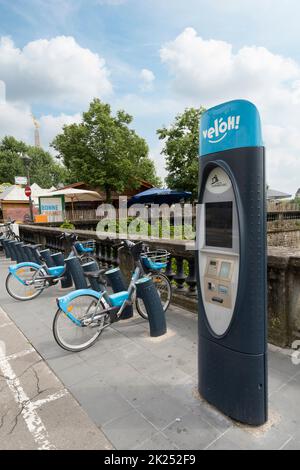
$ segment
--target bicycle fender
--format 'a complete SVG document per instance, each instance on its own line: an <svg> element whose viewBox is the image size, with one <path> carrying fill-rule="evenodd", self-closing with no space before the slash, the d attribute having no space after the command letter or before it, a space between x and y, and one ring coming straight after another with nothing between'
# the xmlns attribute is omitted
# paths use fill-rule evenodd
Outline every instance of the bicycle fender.
<svg viewBox="0 0 300 470"><path fill-rule="evenodd" d="M60 309L67 315L71 312L68 311L68 307L71 302L75 299L81 296L85 295L89 295L96 298L98 301L102 296L103 298L103 294L102 292L98 292L91 289L83 289L72 292L63 297L57 298L57 304Z"/></svg>
<svg viewBox="0 0 300 470"><path fill-rule="evenodd" d="M10 273L13 274L14 274L20 269L28 267L32 267L37 269L40 270L41 268L41 266L35 263L25 262L27 263L21 263L16 265L12 265L8 268Z"/></svg>

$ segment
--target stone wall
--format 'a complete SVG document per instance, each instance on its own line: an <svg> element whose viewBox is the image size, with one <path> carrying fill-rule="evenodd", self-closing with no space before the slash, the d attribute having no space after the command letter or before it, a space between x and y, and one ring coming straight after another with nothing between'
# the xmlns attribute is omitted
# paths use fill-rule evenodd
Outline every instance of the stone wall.
<svg viewBox="0 0 300 470"><path fill-rule="evenodd" d="M268 246L275 246L300 249L300 221L285 221L284 223L272 222L268 222Z"/></svg>

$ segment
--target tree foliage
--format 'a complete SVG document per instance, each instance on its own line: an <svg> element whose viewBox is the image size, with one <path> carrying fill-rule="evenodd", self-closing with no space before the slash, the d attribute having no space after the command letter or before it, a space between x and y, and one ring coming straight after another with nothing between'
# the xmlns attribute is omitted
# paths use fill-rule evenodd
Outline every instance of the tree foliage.
<svg viewBox="0 0 300 470"><path fill-rule="evenodd" d="M98 98L91 103L88 111L83 114L83 119L81 123L64 126L63 133L57 136L52 144L61 157L64 164L75 180L82 181L95 187L102 187L106 192L107 200L110 200L112 190L120 193L127 189L134 189L140 186L139 179L144 179L154 184L159 183L153 162L148 156L148 147L146 141L128 126L132 123L132 117L123 111L119 111L113 116L109 105L101 102Z"/></svg>
<svg viewBox="0 0 300 470"><path fill-rule="evenodd" d="M164 145L162 153L166 158L166 166L168 173L166 180L169 188L174 189L180 189L192 192L195 198L198 192L199 151L199 126L200 118L205 111L203 107L198 108L188 108L183 113L176 116L173 124L169 127L164 127L156 131L160 140L164 140Z"/></svg>
<svg viewBox="0 0 300 470"><path fill-rule="evenodd" d="M27 154L32 160L30 164L30 174L31 184L36 183L43 188L49 188L65 182L67 178L67 172L60 164L56 163L51 155L42 149L27 145L23 142L7 136L3 138L0 144L0 183L9 183L14 184L15 180L15 176L27 176L27 170L21 157L22 152L23 153Z"/></svg>

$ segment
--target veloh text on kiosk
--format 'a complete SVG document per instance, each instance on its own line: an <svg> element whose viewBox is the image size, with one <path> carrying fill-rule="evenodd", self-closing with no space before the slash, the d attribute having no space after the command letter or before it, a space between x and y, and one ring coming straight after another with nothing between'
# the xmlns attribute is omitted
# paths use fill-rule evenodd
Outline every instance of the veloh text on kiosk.
<svg viewBox="0 0 300 470"><path fill-rule="evenodd" d="M266 259L266 209L265 150L263 146L259 113L252 103L241 99L217 106L207 111L201 118L200 141L200 186L197 219L197 266L199 301L199 393L210 403L235 420L252 425L261 425L267 421L267 396Z"/></svg>

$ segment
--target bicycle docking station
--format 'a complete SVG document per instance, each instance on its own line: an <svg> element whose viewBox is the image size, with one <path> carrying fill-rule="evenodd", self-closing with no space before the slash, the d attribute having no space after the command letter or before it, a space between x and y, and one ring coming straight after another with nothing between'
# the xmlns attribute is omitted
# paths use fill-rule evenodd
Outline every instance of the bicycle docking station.
<svg viewBox="0 0 300 470"><path fill-rule="evenodd" d="M14 247L11 249L15 249L17 259L17 263L22 263L24 260L24 254L23 249L24 243L22 242L15 242Z"/></svg>
<svg viewBox="0 0 300 470"><path fill-rule="evenodd" d="M6 256L7 258L11 258L12 260L17 262L17 253L15 249L15 244L18 243L14 240L7 240L9 241L5 241L5 246Z"/></svg>
<svg viewBox="0 0 300 470"><path fill-rule="evenodd" d="M72 277L67 268L66 270L63 278L61 281L61 287L64 289L71 288L73 284ZM55 266L64 266L65 262L64 256L61 252L50 255Z"/></svg>
<svg viewBox="0 0 300 470"><path fill-rule="evenodd" d="M67 270L70 274L73 280L74 286L75 286L76 290L87 289L88 287L87 281L83 271L82 267L78 258L76 257L70 257L65 260L66 268Z"/></svg>
<svg viewBox="0 0 300 470"><path fill-rule="evenodd" d="M121 268L115 268L105 272L106 279L107 278L109 283L111 286L114 293L123 292L123 291L127 291L128 287L126 284L125 280L120 269ZM131 305L127 305L121 315L121 320L125 320L129 319L133 317L133 308Z"/></svg>
<svg viewBox="0 0 300 470"><path fill-rule="evenodd" d="M38 249L42 246L40 245L32 245L28 248L31 250L31 254L33 259L33 263L34 262L38 264L41 265L41 261L40 256Z"/></svg>
<svg viewBox="0 0 300 470"><path fill-rule="evenodd" d="M165 314L159 295L155 286L151 278L145 277L136 281L137 296L143 300L148 315L150 330L150 337L157 337L165 335L167 331L167 328Z"/></svg>
<svg viewBox="0 0 300 470"><path fill-rule="evenodd" d="M97 292L100 292L105 290L105 285L100 282L100 277L103 271L103 274L105 270L101 270L100 274L99 267L96 261L91 261L82 265L82 268L85 274L89 281L91 289Z"/></svg>
<svg viewBox="0 0 300 470"><path fill-rule="evenodd" d="M266 235L266 206L265 151L262 142L260 116L255 106L248 101L239 100L219 105L209 110L202 116L200 136L200 187L197 220L197 263L199 322L199 391L204 399L234 420L250 425L258 426L267 422L267 332Z"/></svg>
<svg viewBox="0 0 300 470"><path fill-rule="evenodd" d="M40 251L40 255L45 262L48 268L51 268L56 266L54 260L53 261L50 249L47 249Z"/></svg>

